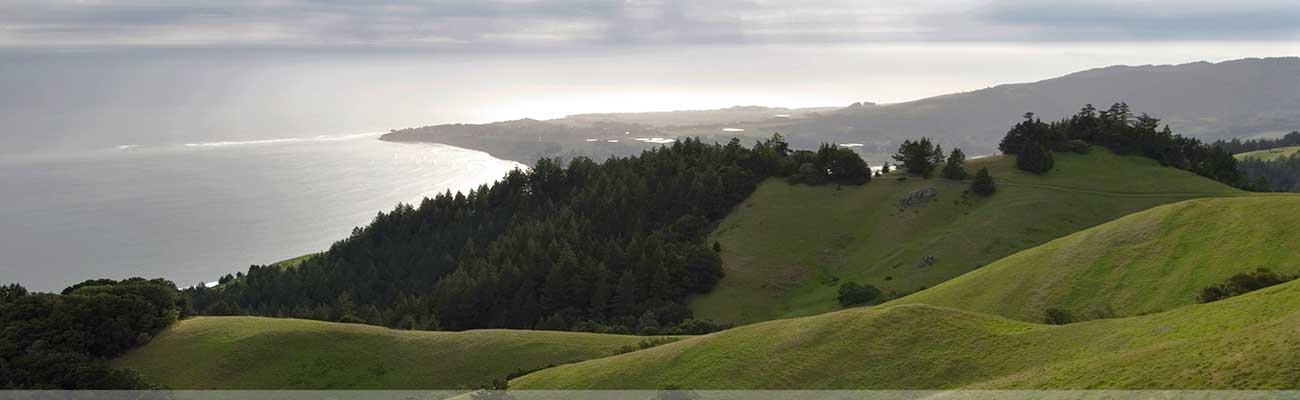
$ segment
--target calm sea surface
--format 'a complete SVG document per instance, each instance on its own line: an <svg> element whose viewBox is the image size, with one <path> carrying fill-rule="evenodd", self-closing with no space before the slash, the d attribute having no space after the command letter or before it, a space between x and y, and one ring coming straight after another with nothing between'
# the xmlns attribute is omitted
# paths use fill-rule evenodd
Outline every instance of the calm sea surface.
<svg viewBox="0 0 1300 400"><path fill-rule="evenodd" d="M20 282L32 289L55 290L88 278L165 277L184 286L214 280L222 274L326 249L332 242L347 236L352 227L368 223L377 212L447 190L465 190L499 178L518 164L493 158L484 153L444 145L402 144L379 142L376 134L238 142L227 142L114 148L35 159L0 161L0 183L5 201L0 209L0 281Z"/></svg>

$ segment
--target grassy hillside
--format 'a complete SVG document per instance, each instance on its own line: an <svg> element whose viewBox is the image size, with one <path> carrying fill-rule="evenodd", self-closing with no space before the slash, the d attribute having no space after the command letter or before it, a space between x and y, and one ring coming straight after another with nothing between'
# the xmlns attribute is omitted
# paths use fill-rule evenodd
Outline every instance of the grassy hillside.
<svg viewBox="0 0 1300 400"><path fill-rule="evenodd" d="M1300 281L1294 281L1214 303L1191 305L1167 312L1136 317L1092 321L1060 326L1032 324L979 313L919 304L858 308L818 316L764 322L623 355L546 369L511 381L512 389L554 389L661 388L672 385L690 389L809 389L1068 388L1300 389L1300 326Z"/></svg>
<svg viewBox="0 0 1300 400"><path fill-rule="evenodd" d="M1248 152L1234 155L1234 157L1240 160L1250 158L1255 158L1265 161L1269 161L1290 156L1294 154L1300 153L1300 146L1293 146L1289 147L1286 147Z"/></svg>
<svg viewBox="0 0 1300 400"><path fill-rule="evenodd" d="M900 296L946 281L1011 254L1113 219L1155 206L1198 197L1236 195L1244 193L1185 171L1163 167L1146 158L1118 156L1098 147L1089 155L1057 154L1056 169L1040 177L1017 170L1011 157L998 156L968 161L969 171L988 166L998 184L998 192L990 198L963 197L970 180L958 182L941 179L896 181L898 174L876 179L862 187L802 186L771 179L726 218L711 236L721 244L726 275L713 292L693 300L692 306L698 317L735 322L747 322L828 312L838 307L834 300L837 285L847 280L863 282ZM938 199L923 207L900 209L895 201L923 187L935 187ZM921 263L925 256L935 257L932 266Z"/></svg>
<svg viewBox="0 0 1300 400"><path fill-rule="evenodd" d="M371 326L302 320L249 317L200 317L179 322L149 343L114 361L114 366L138 370L149 381L177 389L443 389L473 388L516 371L613 355L620 346L637 343L642 338L631 336L539 331L485 330L458 332L400 331Z"/></svg>
<svg viewBox="0 0 1300 400"><path fill-rule="evenodd" d="M1132 315L1168 309L1196 302L1200 289L1221 282L1233 275L1262 267L1286 274L1300 272L1300 195L1278 195L1192 200L1158 207L1122 218L1013 255L935 287L898 300L893 303L922 303L993 314L1026 321L1041 321L1047 308L1064 309L1079 318Z"/></svg>

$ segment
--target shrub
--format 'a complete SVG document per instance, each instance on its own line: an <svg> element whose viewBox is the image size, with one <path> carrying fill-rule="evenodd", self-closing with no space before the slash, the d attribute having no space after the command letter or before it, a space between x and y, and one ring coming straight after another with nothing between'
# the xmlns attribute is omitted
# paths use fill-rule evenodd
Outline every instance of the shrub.
<svg viewBox="0 0 1300 400"><path fill-rule="evenodd" d="M1079 154L1089 154L1091 147L1091 145L1084 141L1079 139L1069 140L1068 149L1072 152Z"/></svg>
<svg viewBox="0 0 1300 400"><path fill-rule="evenodd" d="M628 344L622 346L616 350L615 355L629 353L635 351L647 349L674 342L680 340L680 338L672 337L650 337L642 340L635 345Z"/></svg>
<svg viewBox="0 0 1300 400"><path fill-rule="evenodd" d="M880 290L868 284L859 284L855 282L846 282L839 287L837 299L841 305L846 307L856 305L865 304L875 300L880 294Z"/></svg>
<svg viewBox="0 0 1300 400"><path fill-rule="evenodd" d="M974 180L971 185L970 189L972 192L982 196L990 196L995 192L996 186L992 177L987 168L981 168L977 173Z"/></svg>
<svg viewBox="0 0 1300 400"><path fill-rule="evenodd" d="M1247 274L1238 274L1231 277L1223 283L1203 288L1199 296L1200 302L1205 303L1239 295L1296 279L1296 275L1287 275L1275 273L1265 268L1260 268L1255 271Z"/></svg>
<svg viewBox="0 0 1300 400"><path fill-rule="evenodd" d="M1073 316L1067 311L1055 308L1049 308L1045 310L1045 323L1055 325L1065 325L1074 322Z"/></svg>

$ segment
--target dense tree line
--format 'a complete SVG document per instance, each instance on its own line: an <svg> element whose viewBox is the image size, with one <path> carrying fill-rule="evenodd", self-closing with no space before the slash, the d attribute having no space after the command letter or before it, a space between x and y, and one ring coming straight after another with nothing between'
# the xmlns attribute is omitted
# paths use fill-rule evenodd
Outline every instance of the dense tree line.
<svg viewBox="0 0 1300 400"><path fill-rule="evenodd" d="M1243 141L1235 138L1229 141L1218 140L1213 143L1213 146L1223 149L1228 152L1233 154L1237 154L1255 151L1294 146L1300 146L1300 131L1293 131L1277 139L1255 139Z"/></svg>
<svg viewBox="0 0 1300 400"><path fill-rule="evenodd" d="M1238 161L1238 168L1247 178L1253 189L1263 191L1286 192L1300 192L1300 154L1292 154L1292 155L1271 160L1263 160L1255 158L1249 158Z"/></svg>
<svg viewBox="0 0 1300 400"><path fill-rule="evenodd" d="M0 287L0 389L143 389L152 387L133 372L110 368L107 361L131 348L145 343L165 327L189 314L189 307L172 282L158 279L152 280L134 278L121 281L103 279L88 281L65 289L61 294L45 293L30 293L18 284Z"/></svg>
<svg viewBox="0 0 1300 400"><path fill-rule="evenodd" d="M529 171L513 171L491 186L484 185L466 194L446 193L378 215L369 226L355 229L352 235L295 267L255 266L211 289L198 286L187 290L197 310L210 314L251 314L367 323L409 329L537 328L619 332L696 333L717 328L706 322L693 320L686 301L689 296L710 291L722 275L720 256L704 239L713 226L769 176L786 176L797 182L859 184L871 178L864 162L852 151L825 144L817 152L793 151L779 134L748 149L735 140L723 146L689 139L633 156L597 163L582 157L565 164L543 158Z"/></svg>
<svg viewBox="0 0 1300 400"><path fill-rule="evenodd" d="M1208 145L1196 139L1173 134L1167 125L1160 127L1160 120L1145 114L1135 115L1126 103L1116 103L1106 110L1099 111L1091 105L1086 105L1075 115L1057 122L1045 123L1027 112L1024 120L1012 128L998 145L1003 154L1016 154L1018 167L1031 172L1042 173L1054 167L1052 152L1086 152L1088 144L1104 147L1122 155L1141 155L1158 161L1163 165L1184 169L1235 187L1246 188L1250 186L1245 177L1237 168L1237 162L1229 152L1219 147Z"/></svg>

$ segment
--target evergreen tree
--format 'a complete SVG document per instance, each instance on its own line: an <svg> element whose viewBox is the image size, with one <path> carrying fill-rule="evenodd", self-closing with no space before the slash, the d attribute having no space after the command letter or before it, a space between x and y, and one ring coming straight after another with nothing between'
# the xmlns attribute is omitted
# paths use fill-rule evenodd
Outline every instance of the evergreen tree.
<svg viewBox="0 0 1300 400"><path fill-rule="evenodd" d="M954 148L948 157L944 168L942 174L944 178L954 180L963 180L967 178L968 174L964 167L964 163L965 157L963 152L958 148Z"/></svg>
<svg viewBox="0 0 1300 400"><path fill-rule="evenodd" d="M1024 140L1022 148L1016 156L1016 167L1022 170L1039 174L1045 173L1051 170L1054 165L1054 159L1051 151L1043 145L1038 137L1028 137Z"/></svg>
<svg viewBox="0 0 1300 400"><path fill-rule="evenodd" d="M990 196L995 192L996 188L995 183L987 168L980 168L975 177L971 185L970 190L974 193L981 196Z"/></svg>
<svg viewBox="0 0 1300 400"><path fill-rule="evenodd" d="M935 146L929 138L924 137L917 141L905 140L897 152L891 157L898 162L909 173L929 178L934 171L937 165L936 159L942 160L941 149Z"/></svg>

